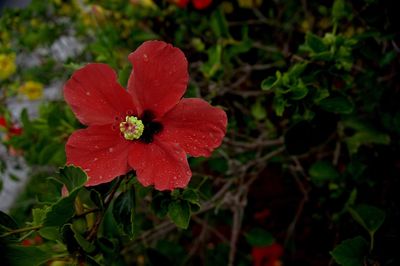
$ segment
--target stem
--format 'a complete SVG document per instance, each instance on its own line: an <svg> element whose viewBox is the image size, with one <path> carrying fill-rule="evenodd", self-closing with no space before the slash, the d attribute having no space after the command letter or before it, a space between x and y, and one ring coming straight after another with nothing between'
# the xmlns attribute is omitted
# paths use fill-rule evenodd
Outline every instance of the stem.
<svg viewBox="0 0 400 266"><path fill-rule="evenodd" d="M0 238L1 238L11 235L20 233L28 231L35 230L35 231L40 229L44 226L42 225L36 225L38 226L33 226L29 227L21 228L13 230L12 230L1 235L0 234Z"/></svg>
<svg viewBox="0 0 400 266"><path fill-rule="evenodd" d="M370 232L370 251L371 253L374 247L374 233L372 232Z"/></svg>

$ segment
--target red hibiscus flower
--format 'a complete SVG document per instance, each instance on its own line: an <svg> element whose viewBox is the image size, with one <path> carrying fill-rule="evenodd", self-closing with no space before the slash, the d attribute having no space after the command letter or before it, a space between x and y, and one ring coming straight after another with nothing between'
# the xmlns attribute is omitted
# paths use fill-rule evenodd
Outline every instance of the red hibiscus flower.
<svg viewBox="0 0 400 266"><path fill-rule="evenodd" d="M212 0L193 0L191 1L194 7L199 10L207 8L212 2ZM189 0L173 0L177 6L183 8L187 6L189 2Z"/></svg>
<svg viewBox="0 0 400 266"><path fill-rule="evenodd" d="M186 155L196 156L209 156L215 148L220 145L225 134L227 121L226 113L221 109L211 106L203 100L194 98L182 98L188 83L187 61L181 50L161 41L149 41L144 43L128 57L133 66L127 90L118 84L116 73L106 64L89 64L74 73L64 88L64 97L81 123L89 127L74 132L69 138L66 145L67 163L82 167L88 174L87 186L108 182L116 177L134 169L140 183L145 186L154 185L157 190L168 190L185 187L189 182L191 174Z"/></svg>

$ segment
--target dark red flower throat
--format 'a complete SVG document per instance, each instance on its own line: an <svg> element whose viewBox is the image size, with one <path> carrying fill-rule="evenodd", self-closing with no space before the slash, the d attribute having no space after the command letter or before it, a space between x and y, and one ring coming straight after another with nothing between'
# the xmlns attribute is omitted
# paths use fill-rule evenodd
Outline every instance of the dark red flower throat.
<svg viewBox="0 0 400 266"><path fill-rule="evenodd" d="M154 115L151 111L147 110L145 110L142 115L140 119L141 119L144 125L144 130L142 136L138 139L141 141L145 143L149 143L153 142L153 139L154 135L160 133L163 129L163 125L159 122L155 120L155 116Z"/></svg>

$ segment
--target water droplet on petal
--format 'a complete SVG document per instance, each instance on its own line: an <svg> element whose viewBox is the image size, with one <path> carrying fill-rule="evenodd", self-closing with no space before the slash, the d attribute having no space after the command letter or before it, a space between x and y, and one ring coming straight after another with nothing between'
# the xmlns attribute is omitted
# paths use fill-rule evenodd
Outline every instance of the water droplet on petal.
<svg viewBox="0 0 400 266"><path fill-rule="evenodd" d="M90 92L88 91L86 91L86 95L89 96L90 96Z"/></svg>
<svg viewBox="0 0 400 266"><path fill-rule="evenodd" d="M97 161L98 159L96 156L93 160L93 161Z"/></svg>
<svg viewBox="0 0 400 266"><path fill-rule="evenodd" d="M143 54L143 59L146 63L147 62L149 61L148 56L147 54Z"/></svg>
<svg viewBox="0 0 400 266"><path fill-rule="evenodd" d="M111 147L108 149L111 154L114 150L115 149Z"/></svg>

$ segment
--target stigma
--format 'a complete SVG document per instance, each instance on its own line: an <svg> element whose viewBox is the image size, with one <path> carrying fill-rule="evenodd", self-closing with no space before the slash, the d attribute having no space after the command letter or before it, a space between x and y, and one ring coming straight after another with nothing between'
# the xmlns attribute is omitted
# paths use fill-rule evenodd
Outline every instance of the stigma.
<svg viewBox="0 0 400 266"><path fill-rule="evenodd" d="M127 140L133 140L138 139L142 136L144 129L144 127L143 122L136 117L134 116L126 116L125 121L120 123L119 126L121 132L123 137Z"/></svg>

